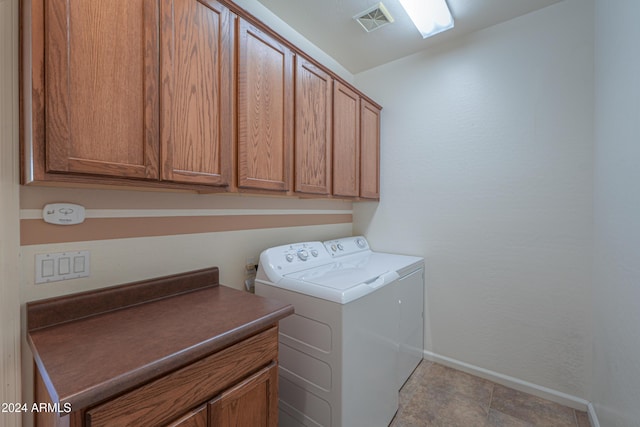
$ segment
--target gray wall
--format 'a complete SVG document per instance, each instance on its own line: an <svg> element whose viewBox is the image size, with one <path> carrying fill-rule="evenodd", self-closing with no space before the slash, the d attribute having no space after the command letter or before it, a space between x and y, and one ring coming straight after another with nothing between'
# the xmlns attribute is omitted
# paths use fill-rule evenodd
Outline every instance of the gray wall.
<svg viewBox="0 0 640 427"><path fill-rule="evenodd" d="M593 154L593 3L582 0L568 0L479 32L460 40L356 75L356 84L384 106L382 124L381 203L354 204L354 232L366 234L375 250L410 253L425 256L427 268L426 303L428 308L425 340L429 352L584 399L589 399L591 366L591 322Z"/></svg>
<svg viewBox="0 0 640 427"><path fill-rule="evenodd" d="M640 3L634 0L596 0L596 82L595 127L596 166L595 171L595 274L593 298L594 302L594 367L593 400L602 427L621 427L640 426L640 168L638 164L640 157L640 52L637 47L640 36Z"/></svg>

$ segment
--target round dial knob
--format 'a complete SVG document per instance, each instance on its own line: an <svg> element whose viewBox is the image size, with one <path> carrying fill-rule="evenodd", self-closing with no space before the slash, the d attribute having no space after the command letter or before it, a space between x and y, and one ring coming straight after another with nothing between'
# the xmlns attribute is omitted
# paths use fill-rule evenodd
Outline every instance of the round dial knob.
<svg viewBox="0 0 640 427"><path fill-rule="evenodd" d="M356 245L360 248L364 248L366 244L364 240L365 239L359 238L357 239L356 240Z"/></svg>
<svg viewBox="0 0 640 427"><path fill-rule="evenodd" d="M337 250L337 246L334 244L332 244L331 247L332 251L336 252L335 251Z"/></svg>
<svg viewBox="0 0 640 427"><path fill-rule="evenodd" d="M291 254L287 254L286 257L286 259L288 262L292 262L294 258L295 257Z"/></svg>
<svg viewBox="0 0 640 427"><path fill-rule="evenodd" d="M344 246L343 245L339 243L337 246L339 250L343 250L344 248Z"/></svg>
<svg viewBox="0 0 640 427"><path fill-rule="evenodd" d="M317 257L318 255L318 251L316 249L312 249L311 251L311 255L314 257Z"/></svg>
<svg viewBox="0 0 640 427"><path fill-rule="evenodd" d="M297 252L297 254L299 259L303 261L306 261L308 258L308 254L307 250L303 249L302 249Z"/></svg>

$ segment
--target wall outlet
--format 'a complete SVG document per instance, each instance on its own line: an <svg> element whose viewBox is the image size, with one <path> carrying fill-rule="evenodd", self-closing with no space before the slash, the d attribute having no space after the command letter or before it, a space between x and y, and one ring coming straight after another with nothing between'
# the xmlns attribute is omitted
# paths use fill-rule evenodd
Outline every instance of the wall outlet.
<svg viewBox="0 0 640 427"><path fill-rule="evenodd" d="M35 283L39 284L59 281L90 276L90 251L84 251L76 251L45 254L36 254L35 259L36 268Z"/></svg>
<svg viewBox="0 0 640 427"><path fill-rule="evenodd" d="M254 284L257 271L257 258L253 257L247 257L245 263L245 287L248 292L254 292L255 290Z"/></svg>
<svg viewBox="0 0 640 427"><path fill-rule="evenodd" d="M257 265L258 263L257 258L253 257L248 257L247 259L246 257L245 268L245 274L247 277L250 276L255 276L257 269Z"/></svg>

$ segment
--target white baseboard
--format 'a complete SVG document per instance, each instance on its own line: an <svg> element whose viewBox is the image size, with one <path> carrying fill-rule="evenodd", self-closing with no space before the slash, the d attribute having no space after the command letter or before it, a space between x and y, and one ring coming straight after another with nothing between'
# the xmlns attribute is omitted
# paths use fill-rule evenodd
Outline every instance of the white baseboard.
<svg viewBox="0 0 640 427"><path fill-rule="evenodd" d="M596 414L595 409L592 403L588 403L588 411L589 418L591 425L591 427L600 427L600 425Z"/></svg>
<svg viewBox="0 0 640 427"><path fill-rule="evenodd" d="M582 411L587 411L593 427L599 427L593 406L590 402L584 399L551 389L496 372L482 368L425 350L424 353L424 359L431 361L477 376L514 389L539 397Z"/></svg>

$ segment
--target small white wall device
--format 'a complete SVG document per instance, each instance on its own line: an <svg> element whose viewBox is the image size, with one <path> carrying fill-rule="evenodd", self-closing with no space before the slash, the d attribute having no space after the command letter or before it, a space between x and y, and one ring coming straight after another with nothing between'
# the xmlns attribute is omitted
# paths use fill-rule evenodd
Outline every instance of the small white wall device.
<svg viewBox="0 0 640 427"><path fill-rule="evenodd" d="M85 209L83 206L69 203L55 203L53 204L47 204L43 209L43 218L45 222L58 225L70 225L79 224L83 222L85 218Z"/></svg>

